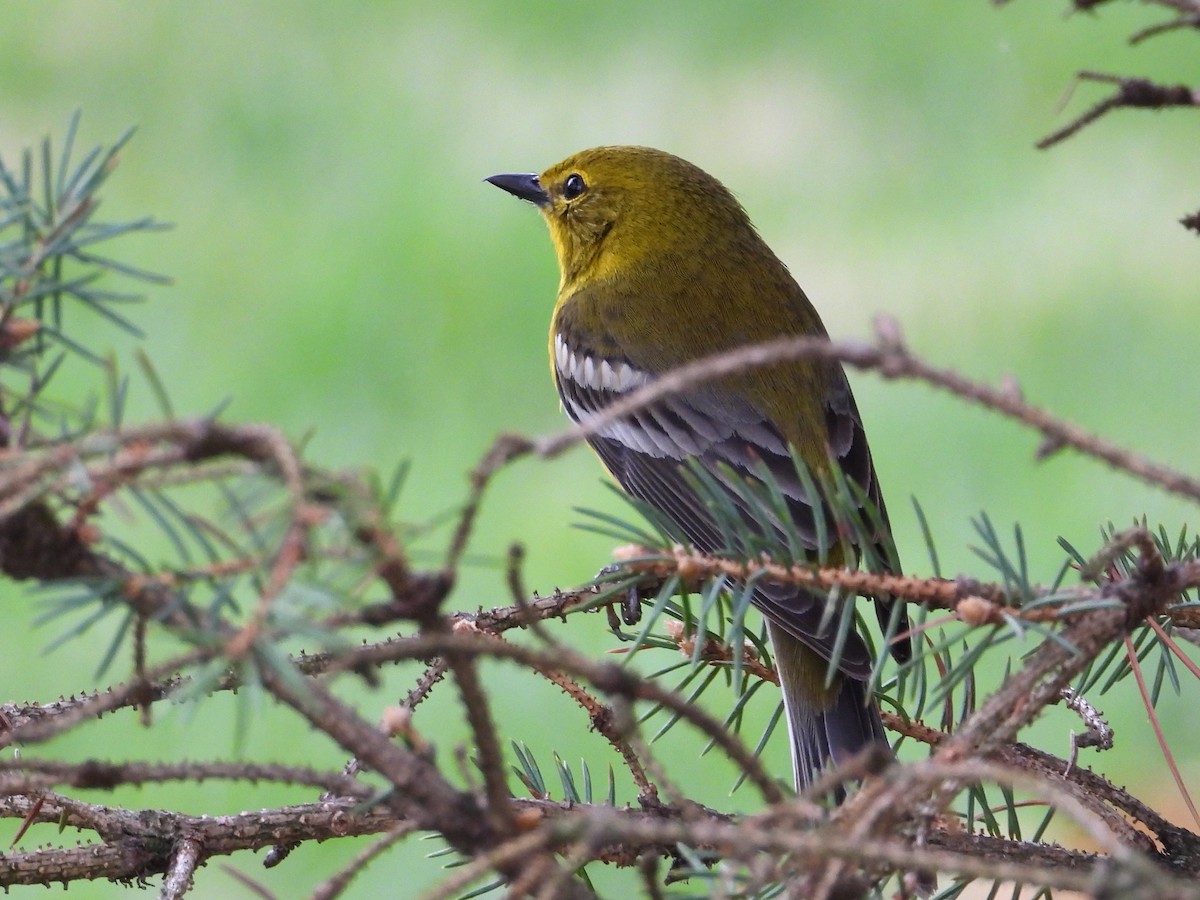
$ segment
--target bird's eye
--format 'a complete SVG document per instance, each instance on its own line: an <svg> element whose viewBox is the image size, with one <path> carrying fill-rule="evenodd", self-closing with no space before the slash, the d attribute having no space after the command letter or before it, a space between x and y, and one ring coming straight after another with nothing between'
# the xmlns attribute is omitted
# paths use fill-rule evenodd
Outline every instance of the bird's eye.
<svg viewBox="0 0 1200 900"><path fill-rule="evenodd" d="M581 195L586 189L586 184L582 176L577 173L572 173L565 181L563 187L563 198L569 201L574 199Z"/></svg>

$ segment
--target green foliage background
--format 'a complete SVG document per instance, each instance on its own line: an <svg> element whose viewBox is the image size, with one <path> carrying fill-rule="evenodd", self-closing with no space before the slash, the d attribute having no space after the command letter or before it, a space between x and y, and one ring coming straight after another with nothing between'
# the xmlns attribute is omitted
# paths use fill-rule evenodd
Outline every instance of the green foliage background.
<svg viewBox="0 0 1200 900"><path fill-rule="evenodd" d="M1031 400L1166 462L1194 470L1197 421L1194 360L1200 247L1175 221L1200 206L1193 114L1120 112L1049 153L1031 145L1101 94L1085 86L1059 111L1075 71L1087 68L1200 84L1195 35L1184 31L1129 49L1124 38L1152 18L1142 4L1113 4L1094 16L1065 16L1067 4L907 3L418 3L226 2L158 4L47 0L6 6L0 41L0 152L7 161L83 109L82 144L112 141L129 123L140 126L105 197L106 217L152 214L178 227L126 243L122 258L176 278L135 315L180 413L204 413L230 397L229 417L272 421L296 437L312 430L309 458L326 465L390 467L403 457L414 463L401 515L429 522L464 498L467 472L501 429L540 433L563 426L548 376L544 340L558 274L538 216L480 180L495 171L537 171L575 150L601 143L653 144L693 160L730 185L840 337L865 336L877 311L897 317L916 351L985 379L1014 374ZM970 517L982 509L1003 526L1020 521L1038 580L1050 580L1061 557L1057 535L1090 549L1100 523L1143 515L1177 530L1195 511L1079 458L1032 464L1035 437L926 389L853 376L907 568L930 571L907 496L919 497L937 537L945 571L987 574L973 555ZM527 584L543 590L580 583L607 561L611 542L573 529L575 505L621 510L587 452L550 463L525 462L502 475L488 499L459 603L467 608L504 601L497 561L514 538L528 546ZM106 637L96 634L45 657L40 650L61 625L29 633L37 601L6 584L8 699L43 699L91 685ZM62 755L207 756L234 754L229 701L219 700L197 714L174 714L147 733L122 716L53 749ZM584 732L584 719L552 690L498 667L493 677L507 734L603 766L604 750ZM1161 806L1180 810L1135 697L1096 698L1116 723L1118 748L1096 763ZM337 766L339 754L266 708L241 752ZM293 896L349 856L349 845L306 849L269 874L246 857L232 862L282 896ZM414 893L440 871L416 844L377 863L356 890ZM1200 790L1200 720L1174 697L1162 704L1173 746ZM232 812L247 804L244 789L209 786L130 802ZM448 697L417 718L447 753L464 732ZM76 322L76 336L129 362L132 343L101 322ZM599 619L578 619L570 638L597 653L612 645ZM226 896L245 890L210 865L195 896ZM420 541L434 565L446 540L444 527ZM149 390L139 389L131 419L155 415ZM74 885L71 897L111 896L118 887ZM729 778L696 791L725 806ZM254 806L311 798L265 791ZM785 773L786 747L775 741L770 764ZM364 699L368 712L388 702L387 691ZM80 364L71 373L80 385L97 373Z"/></svg>

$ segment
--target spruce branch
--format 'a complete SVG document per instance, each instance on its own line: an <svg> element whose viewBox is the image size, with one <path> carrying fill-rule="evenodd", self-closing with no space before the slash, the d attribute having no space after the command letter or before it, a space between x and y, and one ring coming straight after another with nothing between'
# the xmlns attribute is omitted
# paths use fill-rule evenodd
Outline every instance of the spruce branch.
<svg viewBox="0 0 1200 900"><path fill-rule="evenodd" d="M749 897L786 889L810 897L912 895L926 873L1155 897L1200 897L1200 837L1076 761L1080 747L1111 743L1114 728L1088 701L1121 681L1136 682L1152 715L1161 687L1192 687L1200 674L1187 645L1199 625L1197 541L1142 525L1106 533L1088 556L1071 547L1059 573L1040 583L1030 570L1021 531L1006 537L983 516L976 524L989 577L925 578L881 572L890 551L874 547L881 519L846 482L804 484L829 503L817 552L841 538L870 548L856 568L811 564L766 472L717 513L729 554L705 556L669 543L654 517L594 516L593 528L641 545L587 586L546 596L528 595L517 544L495 576L495 597L464 599L459 579L491 481L518 458L561 454L606 423L708 381L787 360L820 358L932 385L1037 432L1040 460L1068 446L1168 492L1200 501L1200 482L1027 404L1013 384L987 385L929 363L906 348L895 323L880 318L873 343L792 340L741 349L668 374L579 428L539 438L503 435L478 464L438 565L421 571L412 528L394 520L406 467L388 477L322 470L276 427L177 415L166 383L144 355L138 363L164 421L126 422L129 383L106 356L74 338L74 309L87 307L131 335L140 331L126 310L134 296L99 279L161 283L139 267L106 256L108 240L161 227L151 219L101 223L98 197L128 137L76 160L76 119L62 147L0 171L0 370L0 573L54 589L46 614L66 624L61 640L84 634L113 610L126 617L101 661L129 667L123 685L61 700L0 706L3 742L22 745L25 756L0 763L0 816L20 820L19 844L60 826L88 833L94 844L7 853L0 862L0 885L107 878L137 883L162 875L162 896L186 897L212 858L269 846L271 866L313 841L370 833L382 837L318 887L318 897L342 893L366 864L418 829L439 833L460 866L431 897L497 878L512 895L590 897L589 865L632 867L649 895L671 878L689 877L698 891ZM758 755L778 713L753 748L740 733L775 673L759 627L744 618L745 584L766 576L826 596L827 627L854 627L856 595L886 595L914 612L911 634L898 635L897 616L874 631L884 642L912 638L918 652L903 669L873 671L891 730L930 755L917 763L869 753L825 773L809 797L790 799ZM336 772L265 761L54 760L52 738L89 728L101 715L149 716L162 701L197 704L226 692L267 697L272 714L298 718L352 758ZM536 750L521 741L521 724L496 717L494 689L479 672L495 660L559 687L579 706L578 729L593 728L597 749L630 774L637 806L623 806L611 764L606 793L592 784L593 759L574 766L551 751L563 799L551 802ZM315 802L218 817L131 806L130 787L214 781L295 785L322 794ZM715 745L756 793L740 813L702 806L687 795L685 774L653 740L677 723L697 745ZM602 606L611 613L623 664L600 663L572 649L560 625ZM94 361L104 401L56 396L56 375L68 354ZM439 689L456 693L471 747L439 748L441 725L422 704ZM1053 753L1029 745L1031 722L1061 702L1082 719L1084 735L1063 734ZM104 513L118 508L151 527L172 559L162 564ZM1056 811L1105 855L1051 844L1046 829ZM369 717L345 688L348 680L393 693ZM979 665L1023 640L997 685ZM842 807L825 808L813 801L851 780L863 784ZM671 661L649 677L628 664L667 649ZM724 718L710 710L721 675L734 700ZM508 789L512 746L518 776L536 796L517 800ZM111 806L79 799L82 792L113 792ZM1174 3L1181 22L1200 13L1190 1ZM1155 85L1115 84L1150 99ZM659 712L668 721L653 735L646 722ZM1042 818L1033 831L1021 816L1029 808Z"/></svg>

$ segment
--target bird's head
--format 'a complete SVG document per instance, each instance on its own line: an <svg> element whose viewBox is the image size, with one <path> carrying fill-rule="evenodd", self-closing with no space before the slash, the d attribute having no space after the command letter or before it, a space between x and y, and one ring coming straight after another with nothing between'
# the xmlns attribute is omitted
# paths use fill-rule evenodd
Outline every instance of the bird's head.
<svg viewBox="0 0 1200 900"><path fill-rule="evenodd" d="M719 181L685 160L660 150L635 146L604 146L578 152L540 174L501 174L485 180L536 205L548 224L562 273L561 291L569 292L581 281L593 282L625 273L650 258L659 263L681 253L701 254L715 250L713 242L731 234L754 234L744 209Z"/></svg>

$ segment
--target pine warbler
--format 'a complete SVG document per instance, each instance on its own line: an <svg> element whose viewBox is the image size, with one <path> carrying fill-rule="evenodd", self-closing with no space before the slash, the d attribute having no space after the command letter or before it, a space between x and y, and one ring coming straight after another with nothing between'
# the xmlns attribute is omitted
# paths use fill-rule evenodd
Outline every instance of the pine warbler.
<svg viewBox="0 0 1200 900"><path fill-rule="evenodd" d="M741 205L719 181L681 158L650 148L611 146L582 151L538 174L501 174L486 181L536 205L547 222L562 274L550 332L551 369L567 416L577 422L671 369L710 354L787 335L827 335L818 314L787 269L759 236ZM748 479L764 463L783 490L792 516L814 558L818 550L815 515L827 515L819 499L814 503L797 476L791 447L813 473L829 474L832 459L887 519L863 428L844 370L835 362L812 359L756 368L673 396L604 428L588 442L625 491L658 509L674 526L676 539L709 553L723 548L715 519L687 476L687 461L696 460L739 502L726 473L731 470ZM820 629L825 596L780 583L758 582L751 597L766 619L785 703L797 791L807 787L826 763L841 763L868 744L887 741L877 708L865 685L873 663L864 640L854 631L846 638L832 682L827 676L837 628ZM892 652L902 659L910 653L906 643L896 643Z"/></svg>

